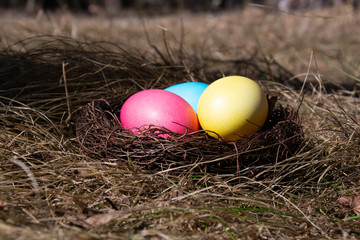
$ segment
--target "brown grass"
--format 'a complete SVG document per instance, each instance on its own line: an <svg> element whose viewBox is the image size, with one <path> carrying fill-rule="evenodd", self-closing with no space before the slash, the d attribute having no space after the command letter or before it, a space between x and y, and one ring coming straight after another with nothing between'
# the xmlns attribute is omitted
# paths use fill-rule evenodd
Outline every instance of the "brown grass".
<svg viewBox="0 0 360 240"><path fill-rule="evenodd" d="M359 239L359 223L355 212L336 201L340 196L359 196L359 101L356 81L337 70L334 65L358 78L358 25L360 17L352 14L348 8L315 11L298 14L264 14L261 10L249 8L242 12L229 12L217 16L184 14L141 19L129 13L124 17L114 19L77 17L66 14L38 18L1 14L2 29L0 60L0 238L9 239L271 239ZM298 108L305 134L305 146L312 146L277 164L262 166L270 174L263 180L243 174L220 175L197 169L185 168L181 171L145 170L128 159L106 161L85 155L81 150L75 134L76 112L89 102L156 86L164 87L174 83L192 80L209 82L228 74L242 74L257 80L269 94L278 96L281 104Z"/></svg>

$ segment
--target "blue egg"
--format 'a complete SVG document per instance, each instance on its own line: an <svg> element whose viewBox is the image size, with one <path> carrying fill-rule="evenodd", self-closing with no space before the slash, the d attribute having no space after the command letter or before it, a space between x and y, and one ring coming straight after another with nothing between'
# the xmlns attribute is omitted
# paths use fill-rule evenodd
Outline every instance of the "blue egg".
<svg viewBox="0 0 360 240"><path fill-rule="evenodd" d="M185 82L187 83L182 83L174 85L164 89L165 90L169 91L176 94L184 99L189 103L196 113L197 113L197 109L199 100L203 92L208 86L208 84L199 82Z"/></svg>

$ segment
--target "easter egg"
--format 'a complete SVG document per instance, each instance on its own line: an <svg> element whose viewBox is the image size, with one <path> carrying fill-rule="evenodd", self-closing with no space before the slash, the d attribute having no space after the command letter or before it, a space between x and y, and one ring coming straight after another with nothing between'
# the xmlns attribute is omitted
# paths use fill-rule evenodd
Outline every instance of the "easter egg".
<svg viewBox="0 0 360 240"><path fill-rule="evenodd" d="M224 141L235 141L259 131L267 119L268 109L268 103L266 95L257 83L249 78L238 76L229 76L217 80L210 84L204 91L200 98L198 108L198 118L201 126L204 130L208 130L210 135L216 137L220 136Z"/></svg>
<svg viewBox="0 0 360 240"><path fill-rule="evenodd" d="M172 92L178 95L187 101L192 107L197 114L198 103L200 98L200 97L205 89L208 87L208 84L200 82L184 82L186 83L182 83L174 85L164 89L164 90Z"/></svg>
<svg viewBox="0 0 360 240"><path fill-rule="evenodd" d="M150 90L145 90L135 93L126 100L121 108L120 115L120 120L123 127L135 133L139 133L144 130L152 126L163 127L175 132L183 134L199 130L199 125L197 115L190 105L181 97L171 92L159 89L148 89ZM158 136L167 137L166 133Z"/></svg>

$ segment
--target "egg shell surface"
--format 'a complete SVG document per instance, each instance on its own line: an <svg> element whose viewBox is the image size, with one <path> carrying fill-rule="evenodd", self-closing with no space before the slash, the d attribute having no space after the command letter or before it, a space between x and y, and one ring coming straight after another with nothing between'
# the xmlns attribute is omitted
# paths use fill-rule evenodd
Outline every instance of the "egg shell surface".
<svg viewBox="0 0 360 240"><path fill-rule="evenodd" d="M120 120L123 127L135 133L139 133L153 125L159 127L164 127L174 132L183 134L199 130L199 125L197 115L190 105L181 97L171 92L159 89L148 89L135 93L126 100L123 105L120 112ZM159 135L159 136L167 138L167 134Z"/></svg>
<svg viewBox="0 0 360 240"><path fill-rule="evenodd" d="M199 101L198 112L198 116L201 127L205 130L214 131L212 132L208 132L211 136L218 137L218 134L224 141L235 141L254 133L260 130L266 120L268 112L268 103L266 95L256 82L248 78L240 76L229 76L217 80L210 84L204 91Z"/></svg>
<svg viewBox="0 0 360 240"><path fill-rule="evenodd" d="M187 101L192 107L197 114L197 110L200 97L205 89L210 85L205 83L199 82L184 82L186 83L182 83L174 85L164 89L164 90L172 92L178 95Z"/></svg>

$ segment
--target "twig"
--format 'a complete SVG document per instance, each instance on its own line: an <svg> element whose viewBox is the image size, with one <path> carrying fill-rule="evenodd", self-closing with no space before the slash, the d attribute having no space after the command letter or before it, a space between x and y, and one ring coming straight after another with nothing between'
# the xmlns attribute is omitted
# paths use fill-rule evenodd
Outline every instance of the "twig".
<svg viewBox="0 0 360 240"><path fill-rule="evenodd" d="M70 99L69 96L67 83L66 72L65 67L68 64L63 62L62 65L62 71L63 75L62 77L64 81L64 84L66 97L68 112L68 116L65 121L65 123L68 123L70 121L71 117Z"/></svg>
<svg viewBox="0 0 360 240"><path fill-rule="evenodd" d="M30 169L22 162L19 160L12 158L8 158L9 161L14 164L18 166L23 169L25 173L26 173L28 177L31 181L32 186L35 192L35 195L37 199L40 199L39 186L37 181Z"/></svg>

